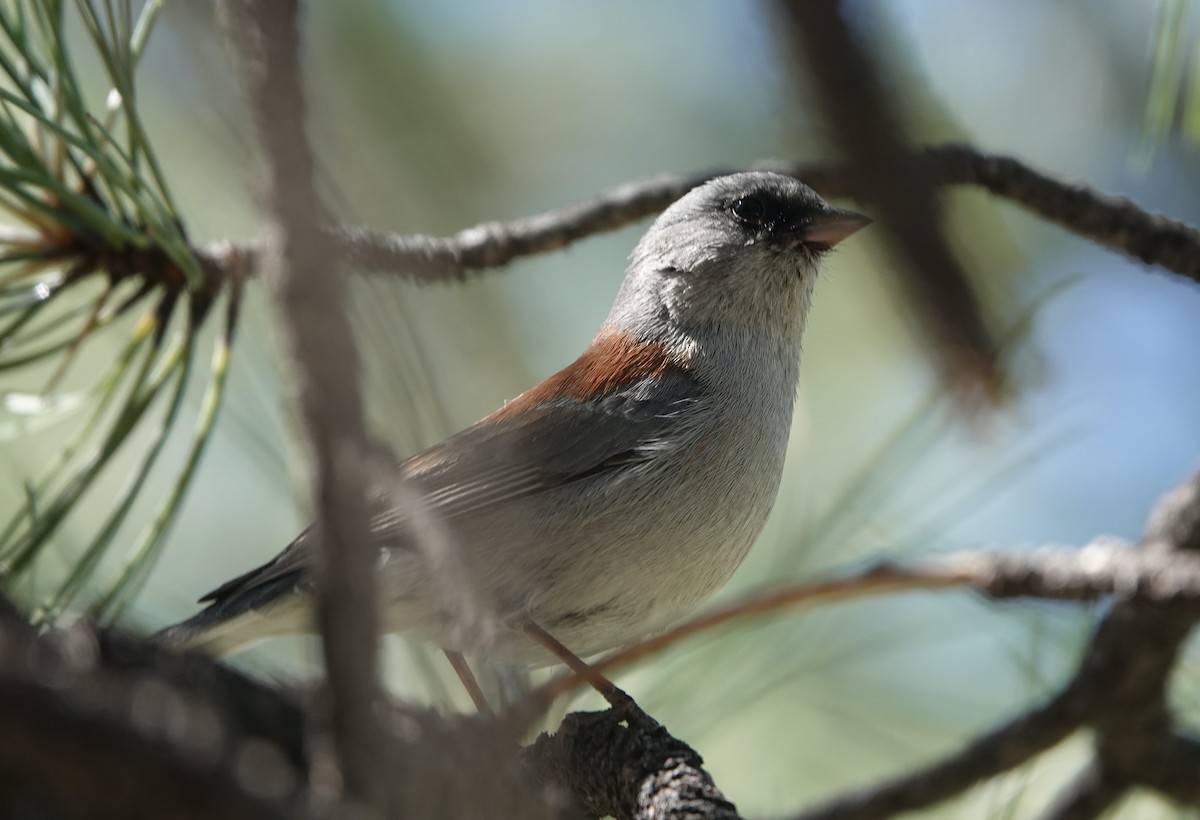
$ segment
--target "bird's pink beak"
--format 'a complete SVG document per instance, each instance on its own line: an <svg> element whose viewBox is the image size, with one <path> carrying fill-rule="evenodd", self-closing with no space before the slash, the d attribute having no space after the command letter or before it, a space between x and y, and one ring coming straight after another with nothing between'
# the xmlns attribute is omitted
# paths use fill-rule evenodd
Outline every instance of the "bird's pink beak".
<svg viewBox="0 0 1200 820"><path fill-rule="evenodd" d="M818 214L796 230L795 235L804 244L831 248L872 222L870 218L852 211L833 209L826 212Z"/></svg>

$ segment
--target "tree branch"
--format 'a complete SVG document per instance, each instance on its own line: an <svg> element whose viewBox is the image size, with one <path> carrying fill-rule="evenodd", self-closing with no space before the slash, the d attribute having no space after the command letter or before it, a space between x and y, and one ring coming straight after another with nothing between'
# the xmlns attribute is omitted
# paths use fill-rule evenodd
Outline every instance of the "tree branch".
<svg viewBox="0 0 1200 820"><path fill-rule="evenodd" d="M556 251L595 234L615 230L659 212L690 189L711 178L747 168L724 168L691 175L662 175L627 183L569 206L509 222L487 222L445 237L383 233L359 228L336 228L329 232L345 261L357 267L421 282L465 280L468 272L502 267L518 258ZM950 144L925 148L918 156L937 185L979 187L1101 246L1200 284L1200 232L1185 223L1146 211L1128 199L1105 194L1085 184L1057 179L1011 157L987 153L968 145ZM848 167L838 163L760 162L748 167L781 172L800 178L830 199L857 196ZM198 253L219 267L234 266L243 272L258 266L256 245L224 242L202 248Z"/></svg>
<svg viewBox="0 0 1200 820"><path fill-rule="evenodd" d="M806 583L767 593L760 593L684 622L664 632L591 663L592 670L606 674L653 655L674 644L727 623L803 605L810 606L877 595L967 587L996 599L1030 598L1084 602L1111 595L1122 601L1135 601L1152 605L1173 621L1186 624L1200 617L1200 557L1130 549L1117 539L1104 538L1080 549L1046 548L1008 552L963 551L905 566L887 563L841 578ZM545 705L585 682L575 675L567 672L530 694L529 701Z"/></svg>
<svg viewBox="0 0 1200 820"><path fill-rule="evenodd" d="M866 787L796 815L794 820L874 820L928 807L944 801L993 776L1021 765L1067 738L1081 726L1089 710L1084 693L1068 688L1046 703L975 739L953 754L938 762L915 770L895 779Z"/></svg>
<svg viewBox="0 0 1200 820"><path fill-rule="evenodd" d="M1175 586L1174 568L1178 566L1189 587L1199 580L1194 574L1200 541L1200 472L1168 494L1151 513L1144 538L1136 550L1129 551L1130 565L1110 564L1103 573L1112 590L1123 595L1098 628L1074 677L1051 702L974 742L935 766L921 769L894 782L839 799L818 811L800 815L804 820L884 817L896 811L923 808L959 793L974 784L1009 769L1088 724L1095 729L1096 765L1108 784L1102 796L1080 791L1077 804L1068 796L1062 811L1084 809L1091 799L1117 799L1110 791L1117 783L1149 785L1182 802L1200 806L1200 743L1175 733L1165 700L1167 677L1175 665L1180 648L1200 614L1170 591L1155 607L1140 599L1145 591ZM1059 585L1068 576L1078 579L1076 572L1026 573L1018 568L1017 572L998 572L987 590L1004 594L1023 589L1080 589L1074 581ZM1133 568L1145 559L1158 565L1148 576ZM1080 552L1082 575L1089 575L1087 549Z"/></svg>
<svg viewBox="0 0 1200 820"><path fill-rule="evenodd" d="M296 816L303 805L304 749L300 737L303 713L285 692L254 682L199 656L179 657L116 634L95 634L81 623L69 630L38 634L6 602L0 599L0 817L141 818L283 818Z"/></svg>
<svg viewBox="0 0 1200 820"><path fill-rule="evenodd" d="M943 183L975 186L1014 203L1084 238L1149 265L1155 266L1200 284L1200 232L1188 224L1144 209L1129 199L1101 192L1084 183L1062 180L1035 169L1013 157L985 153L966 145L947 145L927 150L935 174Z"/></svg>
<svg viewBox="0 0 1200 820"><path fill-rule="evenodd" d="M703 760L694 750L659 726L626 725L610 710L596 713L574 713L567 715L553 735L543 734L522 751L522 761L541 785L568 788L584 811L597 817L612 816L620 820L742 820L733 804L724 797L702 766Z"/></svg>
<svg viewBox="0 0 1200 820"><path fill-rule="evenodd" d="M335 249L320 228L324 216L313 186L314 162L305 134L304 104L300 83L298 8L297 0L225 0L230 33L238 49L263 162L264 196L268 220L262 254L280 303L293 369L293 395L307 434L313 465L313 488L317 518L317 616L322 637L330 696L330 727L340 769L342 794L381 811L388 805L389 744L378 717L381 698L377 680L377 618L373 572L375 557L369 536L367 501L362 474L368 451L359 392L357 359L344 305L343 282Z"/></svg>
<svg viewBox="0 0 1200 820"><path fill-rule="evenodd" d="M1176 610L1152 608L1134 600L1116 603L1096 632L1081 663L1077 681L1087 681L1104 694L1104 709L1093 718L1093 744L1098 765L1113 779L1154 786L1182 802L1200 806L1200 767L1194 742L1175 733L1167 699L1168 682L1196 619L1184 618ZM1193 560L1200 555L1200 472L1162 498L1151 513L1138 553L1169 560Z"/></svg>

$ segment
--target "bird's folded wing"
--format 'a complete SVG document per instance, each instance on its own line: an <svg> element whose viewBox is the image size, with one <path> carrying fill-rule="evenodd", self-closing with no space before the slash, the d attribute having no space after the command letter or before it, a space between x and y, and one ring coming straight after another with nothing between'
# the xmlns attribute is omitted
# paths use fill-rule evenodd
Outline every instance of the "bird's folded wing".
<svg viewBox="0 0 1200 820"><path fill-rule="evenodd" d="M637 469L673 445L702 412L705 401L703 387L686 373L673 373L665 377L633 383L597 401L580 402L564 397L528 406L506 406L467 429L400 463L399 471L421 495L430 512L444 522L485 513L489 510L604 473ZM234 607L241 610L254 598L274 599L280 586L305 582L312 546L311 529L307 529L270 562L228 582L200 599L219 605L247 596ZM379 546L400 547L407 539L408 518L390 492L377 492L372 499L372 533Z"/></svg>

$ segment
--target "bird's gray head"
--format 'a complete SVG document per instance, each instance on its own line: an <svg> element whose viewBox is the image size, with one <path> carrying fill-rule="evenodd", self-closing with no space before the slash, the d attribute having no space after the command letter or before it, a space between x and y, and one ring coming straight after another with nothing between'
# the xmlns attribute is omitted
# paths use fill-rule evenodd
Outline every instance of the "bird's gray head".
<svg viewBox="0 0 1200 820"><path fill-rule="evenodd" d="M741 332L780 334L798 338L804 322L821 257L838 242L870 222L866 217L830 206L810 188L791 177L769 172L747 172L716 178L690 191L659 215L632 253L628 274L608 321L611 325L643 336L664 333L729 329Z"/></svg>

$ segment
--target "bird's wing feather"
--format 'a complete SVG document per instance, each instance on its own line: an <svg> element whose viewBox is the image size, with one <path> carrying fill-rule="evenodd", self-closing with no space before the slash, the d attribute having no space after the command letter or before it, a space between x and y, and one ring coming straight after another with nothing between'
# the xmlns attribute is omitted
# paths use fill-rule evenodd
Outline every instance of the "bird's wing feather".
<svg viewBox="0 0 1200 820"><path fill-rule="evenodd" d="M470 516L596 475L633 468L650 461L664 445L664 434L690 424L706 401L701 385L684 371L642 380L615 391L598 401L581 402L561 397L531 406L510 404L465 430L402 462L399 470L421 494L430 512L444 521ZM306 582L312 546L310 527L269 563L227 582L200 599L232 614L257 606L258 598L275 598L290 577L298 584ZM399 546L405 541L407 517L396 509L391 493L380 493L373 498L371 528L379 546Z"/></svg>

